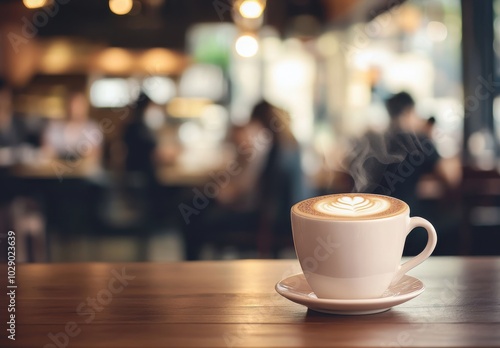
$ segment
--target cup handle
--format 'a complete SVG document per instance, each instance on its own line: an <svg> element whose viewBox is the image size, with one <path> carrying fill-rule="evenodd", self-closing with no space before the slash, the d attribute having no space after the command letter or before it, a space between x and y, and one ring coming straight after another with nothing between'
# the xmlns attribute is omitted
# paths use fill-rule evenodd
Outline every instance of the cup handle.
<svg viewBox="0 0 500 348"><path fill-rule="evenodd" d="M420 264L428 258L432 253L437 243L437 234L432 224L428 221L420 217L411 217L408 229L407 236L415 227L422 227L427 230L428 238L427 244L423 251L416 256L411 259L400 266L392 282L393 285L400 280L408 271Z"/></svg>

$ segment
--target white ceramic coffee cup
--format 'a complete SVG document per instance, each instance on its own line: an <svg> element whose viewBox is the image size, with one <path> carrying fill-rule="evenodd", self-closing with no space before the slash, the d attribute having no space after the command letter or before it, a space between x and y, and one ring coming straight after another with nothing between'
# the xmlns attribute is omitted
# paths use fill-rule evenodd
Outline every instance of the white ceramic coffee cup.
<svg viewBox="0 0 500 348"><path fill-rule="evenodd" d="M367 299L380 297L389 286L400 280L404 274L427 259L433 251L437 242L437 234L431 223L420 217L410 217L410 208L403 202L406 208L394 215L386 217L363 218L358 220L354 218L345 218L341 220L331 219L327 217L314 217L307 214L302 214L297 208L300 202L291 207L291 215L293 236L296 253L307 281L318 298L341 299ZM405 263L401 264L402 253L407 235L416 227L423 227L428 232L428 243L422 252Z"/></svg>

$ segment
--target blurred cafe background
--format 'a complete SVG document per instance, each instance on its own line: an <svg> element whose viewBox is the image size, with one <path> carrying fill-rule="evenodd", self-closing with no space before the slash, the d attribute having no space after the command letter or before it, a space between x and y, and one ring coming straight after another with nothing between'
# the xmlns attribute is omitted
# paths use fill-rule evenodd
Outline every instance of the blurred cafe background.
<svg viewBox="0 0 500 348"><path fill-rule="evenodd" d="M435 255L500 255L500 0L82 0L4 0L0 2L0 241L5 241L9 229L16 232L18 262L119 261L162 261L264 257L281 258L294 257L288 209L297 201L317 195L342 192L369 192L374 184L372 164L398 165L410 154L408 147L388 146L384 134L397 129L415 133L431 150L420 159L408 162L396 176L393 172L387 194L400 192L413 211L434 223L440 237ZM418 253L423 233L415 231L409 241L405 254ZM399 111L412 115L395 118Z"/></svg>

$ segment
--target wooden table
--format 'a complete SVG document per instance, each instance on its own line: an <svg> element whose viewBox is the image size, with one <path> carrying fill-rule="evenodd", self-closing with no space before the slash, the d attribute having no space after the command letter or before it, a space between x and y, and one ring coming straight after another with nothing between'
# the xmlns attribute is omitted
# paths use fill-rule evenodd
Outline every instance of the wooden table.
<svg viewBox="0 0 500 348"><path fill-rule="evenodd" d="M354 347L500 347L500 258L478 258L434 257L410 273L425 282L426 291L419 297L383 313L363 316L336 316L317 313L289 301L277 294L274 289L275 283L285 276L298 272L297 260L265 260L171 263L102 264L96 263L66 264L34 264L17 266L17 284L16 339L15 344L5 338L5 302L2 306L0 347L121 347L322 347L331 346ZM6 269L1 267L1 279L5 279Z"/></svg>

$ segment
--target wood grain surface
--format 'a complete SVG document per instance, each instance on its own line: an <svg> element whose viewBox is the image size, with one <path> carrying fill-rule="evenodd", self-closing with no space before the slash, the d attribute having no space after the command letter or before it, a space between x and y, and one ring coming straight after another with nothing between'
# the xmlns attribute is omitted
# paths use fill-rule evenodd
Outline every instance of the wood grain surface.
<svg viewBox="0 0 500 348"><path fill-rule="evenodd" d="M418 297L383 313L363 316L336 316L313 312L278 295L274 289L275 282L300 270L296 260L263 260L167 263L106 264L102 263L48 264L26 264L17 267L16 326L16 341L8 340L6 332L7 309L4 294L0 308L2 328L0 332L0 347L107 347L327 347L500 347L500 258L433 257L409 273L423 281L427 290ZM6 288L6 267L0 267L3 293Z"/></svg>

